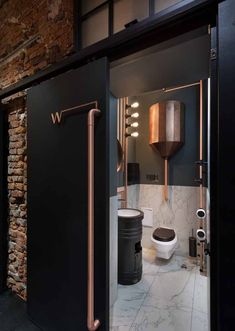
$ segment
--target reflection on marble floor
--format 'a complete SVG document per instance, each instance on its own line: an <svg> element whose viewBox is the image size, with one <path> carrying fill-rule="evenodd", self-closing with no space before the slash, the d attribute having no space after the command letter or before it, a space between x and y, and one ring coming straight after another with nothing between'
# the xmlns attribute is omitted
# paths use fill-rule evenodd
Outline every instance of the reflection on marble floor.
<svg viewBox="0 0 235 331"><path fill-rule="evenodd" d="M155 258L154 252L150 250L144 250L143 265L143 276L141 281L137 284L130 286L118 285L118 298L110 313L110 331L208 331L207 314L207 278L200 275L198 267L190 260L184 257L174 256L167 262ZM188 268L181 268L183 264Z"/></svg>

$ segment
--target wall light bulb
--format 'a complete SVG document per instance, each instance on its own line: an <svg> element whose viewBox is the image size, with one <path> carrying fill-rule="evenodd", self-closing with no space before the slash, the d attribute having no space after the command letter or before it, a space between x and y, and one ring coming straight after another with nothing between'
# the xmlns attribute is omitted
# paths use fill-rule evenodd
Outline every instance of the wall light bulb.
<svg viewBox="0 0 235 331"><path fill-rule="evenodd" d="M139 135L139 133L137 132L132 132L131 135L133 137L138 137Z"/></svg>
<svg viewBox="0 0 235 331"><path fill-rule="evenodd" d="M131 105L131 108L138 108L139 106L139 102L135 101L137 102L133 102Z"/></svg>
<svg viewBox="0 0 235 331"><path fill-rule="evenodd" d="M139 117L139 113L137 112L134 113L130 116L133 118L138 118Z"/></svg>
<svg viewBox="0 0 235 331"><path fill-rule="evenodd" d="M139 126L139 123L137 122L133 122L131 125L131 127L135 127L135 128Z"/></svg>

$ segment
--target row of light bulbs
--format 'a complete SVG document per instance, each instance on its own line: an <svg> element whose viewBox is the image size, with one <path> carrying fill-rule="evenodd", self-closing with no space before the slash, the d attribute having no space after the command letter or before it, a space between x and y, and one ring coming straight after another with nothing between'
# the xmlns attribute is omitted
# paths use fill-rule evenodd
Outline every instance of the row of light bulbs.
<svg viewBox="0 0 235 331"><path fill-rule="evenodd" d="M125 113L126 121L126 129L131 128L137 128L139 125L140 124L136 121L129 123L128 121L129 117L131 119L137 119L139 117L139 113L137 112L131 113L133 114L128 114L128 109L135 109L139 107L139 103L138 102L134 102L130 105L126 105L126 115ZM133 137L138 137L139 135L138 131L135 131L130 133L126 132L126 137L132 136Z"/></svg>

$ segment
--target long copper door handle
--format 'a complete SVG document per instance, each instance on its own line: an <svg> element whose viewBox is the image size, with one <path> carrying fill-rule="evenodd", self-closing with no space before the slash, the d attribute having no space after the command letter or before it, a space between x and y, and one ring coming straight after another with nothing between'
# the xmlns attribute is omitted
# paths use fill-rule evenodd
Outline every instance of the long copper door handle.
<svg viewBox="0 0 235 331"><path fill-rule="evenodd" d="M87 327L89 331L93 331L97 330L100 325L100 321L98 319L94 319L94 119L96 115L100 114L100 110L96 109L91 109L88 114L88 124L87 122L88 128L88 277L87 300Z"/></svg>

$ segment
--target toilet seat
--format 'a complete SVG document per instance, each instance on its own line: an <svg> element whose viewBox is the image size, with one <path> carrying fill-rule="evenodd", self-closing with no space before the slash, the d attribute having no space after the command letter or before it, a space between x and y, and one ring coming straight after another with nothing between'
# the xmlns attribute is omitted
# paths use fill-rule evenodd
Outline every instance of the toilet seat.
<svg viewBox="0 0 235 331"><path fill-rule="evenodd" d="M156 255L161 258L168 259L172 256L178 244L177 234L175 233L174 229L160 227L156 229L155 229L153 233L152 234L151 239L156 249Z"/></svg>
<svg viewBox="0 0 235 331"><path fill-rule="evenodd" d="M156 228L152 235L153 239L155 239L157 241L165 242L169 242L175 239L175 231L172 229L160 227L158 228Z"/></svg>

